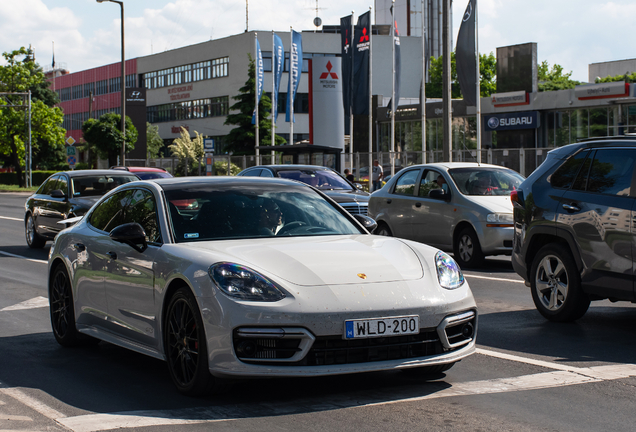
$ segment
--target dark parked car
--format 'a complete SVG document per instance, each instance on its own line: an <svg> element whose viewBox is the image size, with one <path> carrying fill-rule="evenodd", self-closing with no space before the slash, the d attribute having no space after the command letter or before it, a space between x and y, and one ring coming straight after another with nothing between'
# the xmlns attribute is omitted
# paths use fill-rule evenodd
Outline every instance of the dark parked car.
<svg viewBox="0 0 636 432"><path fill-rule="evenodd" d="M169 178L173 177L169 172L162 168L150 167L114 166L110 169L124 170L128 171L136 175L139 179L143 180L147 180L161 178Z"/></svg>
<svg viewBox="0 0 636 432"><path fill-rule="evenodd" d="M109 191L122 184L138 180L138 177L131 173L121 170L76 170L56 173L43 182L38 191L27 199L25 206L25 235L28 246L32 248L43 248L47 240L51 240L66 226L56 223L62 220L84 215L100 197Z"/></svg>
<svg viewBox="0 0 636 432"><path fill-rule="evenodd" d="M531 288L533 301L541 314L550 321L574 321L585 314L592 300L635 301L634 288L634 265L636 238L634 227L634 217L636 209L636 140L625 137L612 137L571 144L551 151L542 165L529 176L511 196L514 207L514 233L512 263L517 273L523 277Z"/></svg>
<svg viewBox="0 0 636 432"><path fill-rule="evenodd" d="M248 168L240 172L237 176L279 177L299 181L315 187L320 190L343 207L351 214L358 214L367 215L368 203L370 194L359 189L347 180L341 174L330 168L321 166L305 165L268 165Z"/></svg>

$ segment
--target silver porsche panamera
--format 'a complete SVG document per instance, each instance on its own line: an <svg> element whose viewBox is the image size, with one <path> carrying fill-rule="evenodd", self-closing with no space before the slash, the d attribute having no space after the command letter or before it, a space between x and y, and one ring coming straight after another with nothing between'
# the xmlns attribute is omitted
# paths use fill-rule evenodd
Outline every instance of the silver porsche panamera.
<svg viewBox="0 0 636 432"><path fill-rule="evenodd" d="M362 215L353 216L315 188L290 180L253 178L195 178L189 177L132 182L115 189L101 199L84 217L56 236L49 257L49 299L53 333L60 345L67 346L102 340L166 361L177 390L195 396L217 389L230 377L315 376L408 368L423 373L440 373L474 352L478 313L472 293L455 261L445 253L417 242L368 234L375 222Z"/></svg>

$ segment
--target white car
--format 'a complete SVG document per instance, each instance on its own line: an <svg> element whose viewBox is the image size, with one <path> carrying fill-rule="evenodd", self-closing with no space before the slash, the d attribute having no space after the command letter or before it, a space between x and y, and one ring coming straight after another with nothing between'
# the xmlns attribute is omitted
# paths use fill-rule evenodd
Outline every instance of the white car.
<svg viewBox="0 0 636 432"><path fill-rule="evenodd" d="M285 179L189 177L132 182L110 192L78 222L56 236L49 258L49 295L53 334L62 346L101 340L167 361L171 377L180 392L197 396L219 387L230 377L316 376L418 367L423 373L440 373L474 352L477 323L476 301L456 262L445 253L419 243L369 234L375 223L365 215L352 216L325 195L310 186ZM180 209L173 203L195 199L198 205Z"/></svg>

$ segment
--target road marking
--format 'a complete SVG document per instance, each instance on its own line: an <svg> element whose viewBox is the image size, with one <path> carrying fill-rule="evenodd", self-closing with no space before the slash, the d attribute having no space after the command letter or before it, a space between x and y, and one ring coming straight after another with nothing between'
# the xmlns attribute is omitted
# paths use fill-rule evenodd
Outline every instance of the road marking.
<svg viewBox="0 0 636 432"><path fill-rule="evenodd" d="M33 421L33 419L29 417L25 416L14 415L4 414L0 414L0 420L15 421Z"/></svg>
<svg viewBox="0 0 636 432"><path fill-rule="evenodd" d="M29 309L40 308L49 306L49 302L47 298L39 296L32 299L10 306L0 309L0 312L5 311L24 310Z"/></svg>
<svg viewBox="0 0 636 432"><path fill-rule="evenodd" d="M23 222L24 220L24 219L9 217L4 216L0 216L0 219L4 219L18 221Z"/></svg>
<svg viewBox="0 0 636 432"><path fill-rule="evenodd" d="M44 260L41 260L30 258L23 256L10 253L4 251L0 251L0 254L16 258L24 259L29 261L34 262L48 264L48 261Z"/></svg>
<svg viewBox="0 0 636 432"><path fill-rule="evenodd" d="M471 278L485 279L490 280L519 283L525 283L524 280L510 279L498 278L485 276L468 274L464 273L464 276Z"/></svg>
<svg viewBox="0 0 636 432"><path fill-rule="evenodd" d="M56 419L58 423L70 429L75 432L92 432L115 429L128 428L134 428L152 426L179 425L203 423L210 423L234 420L230 418L215 419L205 418L196 419L186 418L189 414L195 417L200 415L196 411L188 410L181 410L181 413L170 411L137 411L108 414L97 414Z"/></svg>
<svg viewBox="0 0 636 432"><path fill-rule="evenodd" d="M0 392L13 398L50 419L57 420L66 417L65 415L32 397L17 388L1 388Z"/></svg>

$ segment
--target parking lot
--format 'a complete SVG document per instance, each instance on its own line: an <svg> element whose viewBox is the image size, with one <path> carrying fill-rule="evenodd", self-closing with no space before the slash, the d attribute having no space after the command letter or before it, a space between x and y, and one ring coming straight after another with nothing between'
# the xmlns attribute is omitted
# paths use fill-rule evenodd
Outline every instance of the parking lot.
<svg viewBox="0 0 636 432"><path fill-rule="evenodd" d="M236 382L226 395L198 399L181 396L173 389L165 363L103 342L93 348L61 349L50 331L46 281L48 245L40 251L27 248L24 237L24 202L27 195L0 193L0 384L0 428L8 430L54 430L93 431L120 428L126 430L257 430L261 431L300 430L421 430L626 431L635 429L636 348L632 342L636 335L636 307L628 303L593 302L587 314L575 323L559 324L546 321L536 310L526 286L512 268L509 257L488 257L482 269L464 272L479 306L478 352L432 380L397 371L331 377L246 380Z"/></svg>

